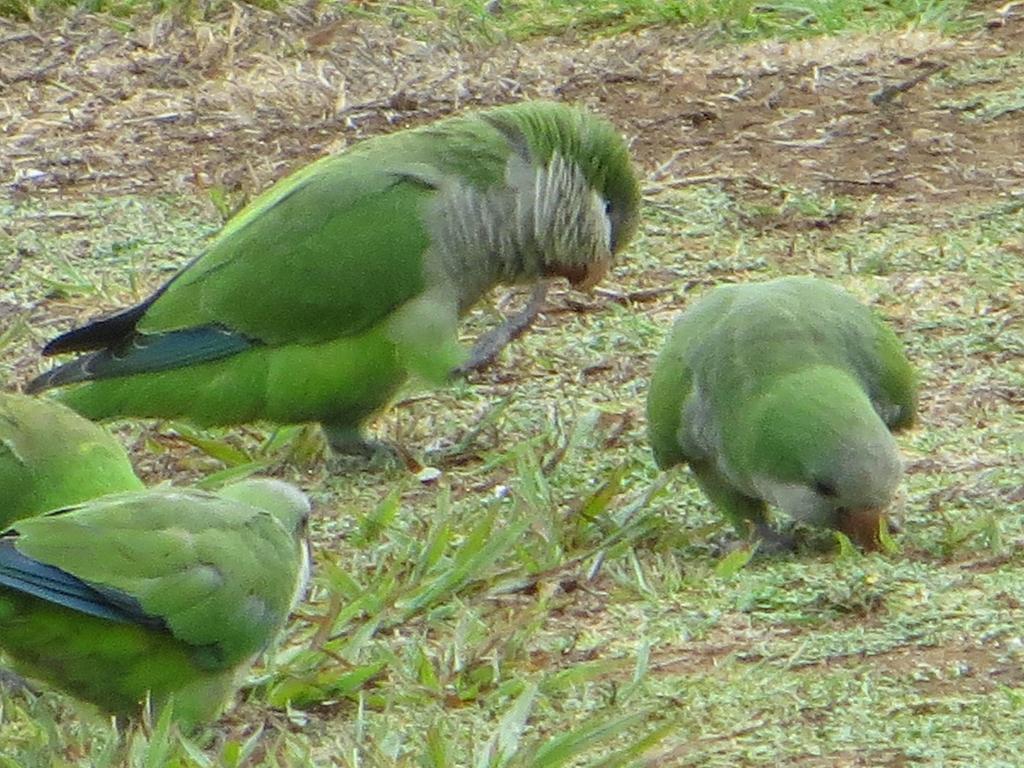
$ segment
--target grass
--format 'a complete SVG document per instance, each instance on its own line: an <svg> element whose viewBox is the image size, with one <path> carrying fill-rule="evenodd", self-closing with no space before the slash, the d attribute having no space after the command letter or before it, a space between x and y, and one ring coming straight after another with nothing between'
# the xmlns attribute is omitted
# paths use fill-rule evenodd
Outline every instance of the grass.
<svg viewBox="0 0 1024 768"><path fill-rule="evenodd" d="M382 1L377 2L321 3L319 7L345 17L377 20L413 36L430 37L438 27L487 40L527 38L542 35L580 34L608 36L645 27L666 25L696 27L733 39L796 38L846 31L863 32L923 27L946 33L976 25L980 18L965 0L886 0L880 3L857 0L809 0L804 2L735 0L585 0L576 3L559 0L439 0L429 3ZM0 17L33 18L55 10L73 8L120 17L168 12L192 19L210 19L231 7L225 0L0 0ZM248 0L249 4L269 10L284 11L293 0Z"/></svg>
<svg viewBox="0 0 1024 768"><path fill-rule="evenodd" d="M256 671L238 709L221 724L190 740L157 727L120 734L59 695L3 695L2 750L10 766L50 765L57 754L69 765L427 765L431 766L664 765L842 764L853 755L878 765L901 759L948 765L1011 765L1024 749L1018 727L1022 688L1019 589L1022 531L1021 411L1012 398L1024 388L1024 371L996 361L1024 352L1020 329L1000 324L991 310L1020 295L1021 261L1004 248L1022 235L1019 213L1010 205L966 203L946 211L942 230L911 219L868 232L858 227L865 202L778 191L776 209L710 186L655 196L641 238L616 280L623 287L645 284L659 270L672 270L672 288L707 277L705 251L720 254L713 270L722 277L756 279L807 269L831 275L895 319L925 382L924 425L900 440L909 459L901 554L865 557L853 552L755 560L739 570L725 567L713 541L727 533L682 472L659 480L644 447L641 418L645 371L675 309L670 303L570 314L509 350L508 366L532 371L511 390L484 381L409 400L383 421L382 432L425 448L461 443L468 465L448 467L437 483L425 485L404 472L331 475L318 461L302 468L281 462L300 435L208 433L208 443L172 444L138 423L126 429L151 435L135 456L143 467L171 452L178 476L198 476L228 464L264 461L310 490L317 507L318 574L313 592L269 665ZM14 244L35 254L14 288L16 295L89 303L131 299L130 269L141 284L160 280L166 265L151 258L172 240L177 251L191 252L215 223L213 208L197 209L194 201L71 202L62 210L86 228L100 266L87 278L68 243L84 233L42 233L17 225L38 220L44 209L21 203L2 212L21 231ZM843 209L842 231L806 230L800 237L797 262L776 263L785 234L763 224L774 215L826 217ZM688 254L679 254L675 226L689 238ZM50 334L25 323L32 345ZM894 287L920 281L911 297ZM218 450L230 440L246 453Z"/></svg>
<svg viewBox="0 0 1024 768"><path fill-rule="evenodd" d="M1024 345L1021 199L1004 188L931 200L894 192L851 195L774 179L766 172L757 185L712 182L681 187L651 183L641 233L601 295L555 294L544 320L509 349L495 369L437 392L411 391L376 427L442 471L427 482L404 470L332 472L322 463L320 435L302 428L197 431L185 425L126 422L115 425L148 482L215 483L256 469L300 484L314 499L317 570L312 591L277 647L252 671L233 711L200 733L184 737L163 721L121 729L57 692L0 691L0 766L263 767L336 766L829 766L880 765L1009 766L1022 764L1023 646L1019 570L1024 558ZM908 466L896 552L866 556L813 535L798 556L747 559L722 551L729 532L684 471L658 474L645 444L643 402L651 363L677 311L717 281L758 279L812 272L840 282L894 323L923 379L921 425L899 438ZM235 203L222 196L168 196L157 190L128 197L30 195L0 204L0 290L0 385L15 385L36 372L38 347L70 321L139 299L195 253ZM940 85L1008 78L1020 57L954 66L936 77ZM509 5L494 25L530 18L540 31L566 28L557 6ZM638 1L585 27L611 34L651 10ZM950 106L970 132L998 128L1013 112L984 120ZM497 309L485 305L464 324L467 341L491 324ZM1012 102L1001 85L983 93L986 106ZM397 6L366 5L351 12L389 14L401 24ZM806 10L793 9L779 19L807 20Z"/></svg>

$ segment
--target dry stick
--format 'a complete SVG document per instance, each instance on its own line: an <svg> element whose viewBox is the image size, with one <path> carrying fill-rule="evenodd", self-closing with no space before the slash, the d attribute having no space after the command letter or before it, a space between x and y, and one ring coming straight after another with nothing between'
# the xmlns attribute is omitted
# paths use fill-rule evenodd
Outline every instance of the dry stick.
<svg viewBox="0 0 1024 768"><path fill-rule="evenodd" d="M475 343L467 360L451 371L450 378L464 377L471 372L482 370L492 364L502 349L525 332L530 327L543 306L549 286L545 280L535 286L525 307L519 312L509 317L499 326L482 335Z"/></svg>
<svg viewBox="0 0 1024 768"><path fill-rule="evenodd" d="M950 66L946 63L931 64L931 68L907 80L893 85L887 86L876 92L871 97L872 103L878 106L889 102L898 95L908 91L928 78L935 74L948 68Z"/></svg>

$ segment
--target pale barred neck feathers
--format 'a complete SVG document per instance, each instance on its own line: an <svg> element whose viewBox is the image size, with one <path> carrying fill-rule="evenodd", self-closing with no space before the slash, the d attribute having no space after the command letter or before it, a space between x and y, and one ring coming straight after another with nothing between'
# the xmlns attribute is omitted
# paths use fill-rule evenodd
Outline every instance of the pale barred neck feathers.
<svg viewBox="0 0 1024 768"><path fill-rule="evenodd" d="M443 280L458 287L460 310L465 310L495 285L529 282L545 276L583 276L594 263L608 263L611 259L611 224L603 197L589 184L578 166L555 152L546 166L532 165L513 152L506 167L505 182L484 191L467 184L457 184L441 190L433 216L433 252Z"/></svg>

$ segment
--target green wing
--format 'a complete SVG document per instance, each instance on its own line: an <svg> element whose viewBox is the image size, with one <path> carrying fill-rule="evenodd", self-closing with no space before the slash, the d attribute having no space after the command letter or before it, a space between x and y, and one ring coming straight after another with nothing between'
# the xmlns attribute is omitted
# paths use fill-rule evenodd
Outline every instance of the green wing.
<svg viewBox="0 0 1024 768"><path fill-rule="evenodd" d="M151 305L137 327L143 334L217 324L270 345L294 343L308 344L361 333L424 289L423 255L430 242L424 223L425 207L435 190L426 180L369 156L345 155L324 158L268 190L227 225L204 254L183 270Z"/></svg>
<svg viewBox="0 0 1024 768"><path fill-rule="evenodd" d="M884 396L886 402L893 406L883 412L883 419L890 428L896 431L912 426L916 420L917 398L917 376L905 354L902 345L891 328L879 316L873 316L874 337L875 386ZM872 399L877 405L881 399L872 393Z"/></svg>
<svg viewBox="0 0 1024 768"><path fill-rule="evenodd" d="M209 648L209 668L228 667L259 651L287 617L298 579L300 563L296 541L269 512L198 491L154 490L142 493L117 494L52 516L21 521L15 528L19 535L16 547L24 555L68 573L92 585L125 594L151 616L164 622L176 638L190 645Z"/></svg>
<svg viewBox="0 0 1024 768"><path fill-rule="evenodd" d="M143 489L143 484L135 475L126 453L120 444L111 434L67 408L53 402L9 393L0 393L0 530L15 520L82 502L108 493Z"/></svg>
<svg viewBox="0 0 1024 768"><path fill-rule="evenodd" d="M709 404L697 402L701 394L694 391L694 358L710 353L706 342L715 327L726 314L733 300L733 287L721 286L708 294L686 310L677 320L657 360L649 389L647 403L648 435L657 464L662 468L705 458L704 453L695 447L687 437L693 414L704 410Z"/></svg>

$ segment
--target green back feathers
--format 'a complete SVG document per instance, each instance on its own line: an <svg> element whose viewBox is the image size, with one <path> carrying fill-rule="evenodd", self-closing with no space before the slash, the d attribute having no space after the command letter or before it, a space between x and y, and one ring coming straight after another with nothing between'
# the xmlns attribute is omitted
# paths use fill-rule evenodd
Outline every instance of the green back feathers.
<svg viewBox="0 0 1024 768"><path fill-rule="evenodd" d="M820 384L827 391L835 391L838 397L849 385L859 390L888 427L895 429L911 423L916 405L916 378L893 332L866 307L844 291L824 281L796 276L758 284L718 286L679 317L656 365L648 399L649 435L661 466L700 458L704 445L743 428L762 390L773 387L790 373L802 373L818 366L838 371L852 383L844 386L835 381Z"/></svg>
<svg viewBox="0 0 1024 768"><path fill-rule="evenodd" d="M60 507L76 504L107 493L143 489L143 484L135 475L126 453L114 436L65 407L50 401L8 393L0 393L0 530L17 519L42 513Z"/></svg>
<svg viewBox="0 0 1024 768"><path fill-rule="evenodd" d="M22 554L62 570L86 582L131 595L147 614L163 620L175 637L191 647L204 648L204 663L212 669L229 667L258 652L287 617L299 575L298 528L286 529L277 514L292 526L308 512L308 505L296 501L302 494L286 499L269 498L270 509L251 506L261 492L258 488L234 492L242 501L193 490L165 489L111 495L61 513L22 521L13 528L18 533L17 548Z"/></svg>
<svg viewBox="0 0 1024 768"><path fill-rule="evenodd" d="M358 335L377 324L395 308L424 289L422 255L428 244L428 233L416 213L430 189L380 172L381 159L354 161L343 155L325 159L270 189L230 222L201 257L172 280L140 320L137 330L148 333L220 324L265 345L310 344ZM380 251L383 231L387 231L387 252ZM348 166L345 173L332 172L342 162Z"/></svg>
<svg viewBox="0 0 1024 768"><path fill-rule="evenodd" d="M861 303L839 288L816 278L791 277L758 284L719 287L708 298L722 293L728 304L718 313L690 356L693 373L707 384L705 395L731 411L730 402L751 397L761 387L771 384L774 378L816 365L833 366L850 374L860 383L888 426L903 422L914 409L914 374L891 330Z"/></svg>

